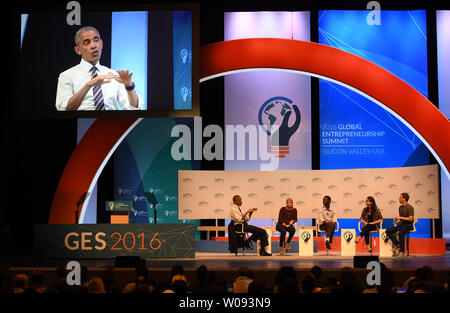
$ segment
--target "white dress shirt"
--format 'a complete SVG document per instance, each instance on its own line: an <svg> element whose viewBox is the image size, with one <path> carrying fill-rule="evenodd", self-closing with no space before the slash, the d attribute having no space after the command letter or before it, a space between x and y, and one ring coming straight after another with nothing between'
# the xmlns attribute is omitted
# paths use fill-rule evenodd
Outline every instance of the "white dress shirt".
<svg viewBox="0 0 450 313"><path fill-rule="evenodd" d="M79 64L61 73L58 80L56 100L56 109L59 111L63 111L67 110L68 100L82 88L88 81L92 79L92 74L91 70L93 65L83 59ZM127 110L142 110L144 102L142 97L138 94L138 107L136 108L130 105L127 92L125 88L124 84L118 82L114 79L111 79L111 82L101 85L104 102L104 110L118 110L122 109ZM86 95L78 110L95 110L95 106L93 94L93 88L91 88ZM97 62L96 66L97 70L97 75L104 75L110 72L117 74L118 73L106 67L101 65Z"/></svg>
<svg viewBox="0 0 450 313"><path fill-rule="evenodd" d="M244 214L236 204L234 204L231 209L230 212L230 217L234 222L236 224L242 223L244 221L242 217L243 217L243 213ZM250 219L250 214L247 214L245 218L245 221L249 221Z"/></svg>
<svg viewBox="0 0 450 313"><path fill-rule="evenodd" d="M326 207L323 207L319 218L319 224L321 224L324 222L336 222L336 216L335 211L331 209L331 206L328 210Z"/></svg>

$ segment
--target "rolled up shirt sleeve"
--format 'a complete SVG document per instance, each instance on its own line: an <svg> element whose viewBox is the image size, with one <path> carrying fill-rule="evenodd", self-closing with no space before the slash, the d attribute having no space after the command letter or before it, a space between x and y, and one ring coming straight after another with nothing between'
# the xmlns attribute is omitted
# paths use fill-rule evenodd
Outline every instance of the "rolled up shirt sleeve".
<svg viewBox="0 0 450 313"><path fill-rule="evenodd" d="M56 101L55 105L57 110L59 111L63 111L67 110L68 102L70 98L74 95L74 88L72 80L64 73L62 73L59 75L57 87Z"/></svg>
<svg viewBox="0 0 450 313"><path fill-rule="evenodd" d="M323 210L322 210L319 215L318 218L318 223L321 224L325 221L324 213Z"/></svg>
<svg viewBox="0 0 450 313"><path fill-rule="evenodd" d="M144 101L142 96L136 92L136 93L138 97L138 106L137 108L132 106L131 105L129 101L128 94L127 90L123 84L120 84L119 88L118 89L118 101L123 110L143 110L144 106Z"/></svg>
<svg viewBox="0 0 450 313"><path fill-rule="evenodd" d="M332 210L333 218L332 219L333 223L336 223L337 222L337 218L335 210Z"/></svg>

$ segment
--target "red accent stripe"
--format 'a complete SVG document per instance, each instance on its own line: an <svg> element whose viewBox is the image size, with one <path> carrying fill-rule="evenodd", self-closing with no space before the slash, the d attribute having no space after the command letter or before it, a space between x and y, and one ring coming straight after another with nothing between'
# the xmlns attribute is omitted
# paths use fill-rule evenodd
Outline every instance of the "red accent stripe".
<svg viewBox="0 0 450 313"><path fill-rule="evenodd" d="M254 38L225 41L211 44L201 47L200 77L207 77L230 71L257 68L272 68L296 70L321 75L342 82L363 92L384 104L404 119L421 134L439 156L447 168L450 169L450 123L444 115L427 99L415 89L391 73L371 62L348 52L321 44L296 40L268 38Z"/></svg>

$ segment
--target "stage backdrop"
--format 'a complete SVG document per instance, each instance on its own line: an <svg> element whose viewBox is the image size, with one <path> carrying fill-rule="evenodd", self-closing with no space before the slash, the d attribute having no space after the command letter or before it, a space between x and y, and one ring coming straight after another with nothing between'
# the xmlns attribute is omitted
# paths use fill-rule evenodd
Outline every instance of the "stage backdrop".
<svg viewBox="0 0 450 313"><path fill-rule="evenodd" d="M400 193L407 191L410 195L410 204L415 208L415 218L439 218L438 173L438 165L414 167L374 169L322 170L263 171L187 171L179 170L178 175L178 198L179 218L186 219L213 218L228 218L234 194L242 197L244 210L251 208L259 208L252 218L278 218L279 209L285 205L286 198L292 197L300 218L317 218L322 206L323 196L328 195L332 198L332 207L336 210L338 218L359 219L364 206L366 197L372 195L385 218L392 218L398 216L399 198Z"/></svg>
<svg viewBox="0 0 450 313"><path fill-rule="evenodd" d="M171 155L172 144L179 138L171 138L171 129L177 125L185 125L190 128L193 134L193 118L187 118L174 119L170 118L154 118L143 120L134 128L117 149L114 155L114 176L115 194L112 200L127 201L133 201L134 213L130 213L130 223L154 223L153 206L147 202L145 193L152 192L158 202L156 206L158 224L175 223L183 223L187 221L179 219L178 212L177 183L177 170L191 170L200 168L200 162L185 160L175 161Z"/></svg>
<svg viewBox="0 0 450 313"><path fill-rule="evenodd" d="M439 108L446 117L450 118L450 36L450 10L445 11L437 11L437 43L438 65L439 100ZM450 191L450 182L442 171L441 172L442 212L443 236L448 244L450 241L450 195L448 191Z"/></svg>
<svg viewBox="0 0 450 313"><path fill-rule="evenodd" d="M267 146L270 151L272 133L270 129L271 125L280 125L286 117L289 117L288 126L295 127L295 122L299 123L286 145L289 151L285 158L279 159L278 169L288 170L301 169L311 169L311 100L310 77L281 71L258 71L256 72L246 72L225 76L224 94L225 98L225 125L254 125L261 130L260 135L266 137ZM310 41L310 12L226 12L224 16L224 40L231 40L249 38L261 38L265 37L291 39ZM245 160L236 160L236 140L234 146L235 156L233 160L225 159L225 170L260 170L261 164L268 161L262 161L260 156L255 160L250 160L247 150ZM260 220L254 225L266 225L271 222L265 220ZM294 106L298 107L300 115L295 115ZM311 225L311 220L301 221L306 225ZM224 222L228 224L228 219Z"/></svg>
<svg viewBox="0 0 450 313"><path fill-rule="evenodd" d="M289 150L289 154L279 162L278 169L284 170L301 169L311 169L311 102L310 77L281 71L258 71L226 75L225 80L225 125L253 125L263 130L262 134L267 137L268 146L270 150L271 125L281 125L284 119L288 118L288 126L293 127L299 122L298 126L294 131L286 145ZM291 39L310 41L310 19L309 12L230 12L224 14L224 40L267 37ZM261 163L268 163L260 158L251 161L247 151L245 160L236 160L236 140L234 160L225 159L225 170L260 170ZM298 107L300 115L295 114L294 106ZM280 129L280 142L282 136Z"/></svg>
<svg viewBox="0 0 450 313"><path fill-rule="evenodd" d="M325 80L319 80L320 119L320 169L378 168L425 165L429 164L429 152L411 130L388 112L363 96L349 89ZM424 95L428 97L427 43L426 10L408 11L381 11L380 25L369 25L367 21L368 11L323 10L319 12L319 43L332 46L360 56L384 68L402 79ZM430 237L430 222L422 219L417 225L417 232L411 235L415 237ZM344 228L356 222L349 220L340 225ZM388 220L385 225L392 225L392 221Z"/></svg>
<svg viewBox="0 0 450 313"><path fill-rule="evenodd" d="M320 80L320 164L322 169L364 168L413 166L429 164L429 152L416 135L387 111L352 90L325 80ZM427 97L428 93L426 11L381 11L381 25L368 25L367 20L368 11L327 11L319 11L319 42L355 54L384 68L400 78Z"/></svg>

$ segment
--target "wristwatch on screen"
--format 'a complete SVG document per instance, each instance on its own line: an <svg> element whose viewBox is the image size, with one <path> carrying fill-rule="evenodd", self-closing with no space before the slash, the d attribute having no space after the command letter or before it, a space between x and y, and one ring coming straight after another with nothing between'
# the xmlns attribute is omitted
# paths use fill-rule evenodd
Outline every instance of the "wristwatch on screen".
<svg viewBox="0 0 450 313"><path fill-rule="evenodd" d="M126 90L129 91L133 90L135 87L135 83L133 82L134 83L130 86L125 86Z"/></svg>

